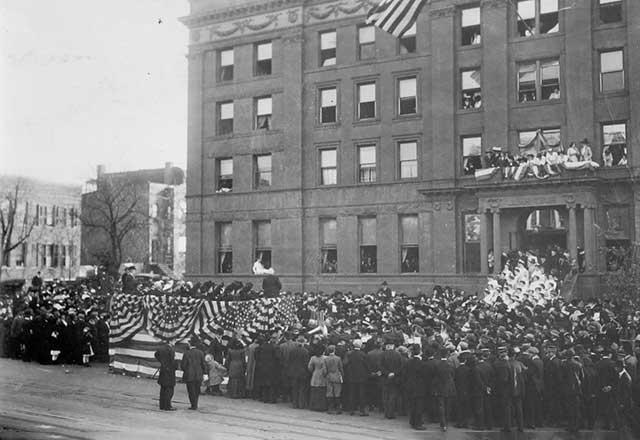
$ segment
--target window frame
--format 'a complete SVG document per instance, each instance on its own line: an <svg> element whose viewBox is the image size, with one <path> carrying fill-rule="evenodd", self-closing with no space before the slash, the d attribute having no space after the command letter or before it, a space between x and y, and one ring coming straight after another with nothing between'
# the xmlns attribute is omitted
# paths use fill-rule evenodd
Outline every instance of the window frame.
<svg viewBox="0 0 640 440"><path fill-rule="evenodd" d="M367 273L378 274L378 264L377 244L378 238L377 233L378 231L377 216L373 215L364 215L362 216L358 216L358 257L359 255L358 273ZM375 223L375 244L363 243L363 224L362 222L366 219L373 219ZM374 248L375 253L375 257L373 263L375 267L373 272L367 272L363 271L363 252L366 248Z"/></svg>
<svg viewBox="0 0 640 440"><path fill-rule="evenodd" d="M420 231L420 216L416 213L403 213L398 216L398 230L399 238L398 236L400 273L405 274L420 273L420 241L419 237ZM415 218L416 222L416 235L417 241L414 243L405 242L404 231L403 232L402 220L409 217ZM411 249L415 250L417 259L416 264L417 266L415 271L404 271L403 252L406 249Z"/></svg>
<svg viewBox="0 0 640 440"><path fill-rule="evenodd" d="M605 147L613 144L605 144L604 136L605 134L605 126L624 125L625 131L625 152L627 164L630 161L631 151L629 147L628 134L628 120L622 120L606 121L600 122L600 138L601 144L600 159L603 161L602 166L606 168L612 168L623 167L626 165L613 165L610 167L606 167L602 156L604 151Z"/></svg>
<svg viewBox="0 0 640 440"><path fill-rule="evenodd" d="M460 165L460 170L461 176L472 176L475 174L467 174L465 171L465 158L470 157L478 157L480 162L480 168L474 168L477 169L482 169L482 159L484 152L484 144L483 137L482 133L474 133L468 134L460 135L460 158L461 156ZM480 154L476 156L465 156L464 152L465 144L465 139L475 139L480 138Z"/></svg>
<svg viewBox="0 0 640 440"><path fill-rule="evenodd" d="M337 48L338 42L337 33L337 29L329 29L318 32L318 67L322 68L329 67L333 67L337 65ZM336 42L334 48L324 49L322 47L322 35L334 33ZM330 51L330 49L334 51L333 57L324 58L323 51ZM332 58L335 61L331 64L324 64L325 61Z"/></svg>
<svg viewBox="0 0 640 440"><path fill-rule="evenodd" d="M375 142L371 142L363 141L355 144L356 148L356 184L363 185L374 184L379 181L378 176L378 157L379 159L378 144ZM374 152L375 156L375 161L373 167L367 166L366 169L373 169L373 180L367 181L363 181L361 178L361 172L363 171L363 164L361 161L361 150L364 148L372 148ZM370 165L370 163L366 163L365 165Z"/></svg>
<svg viewBox="0 0 640 440"><path fill-rule="evenodd" d="M562 102L564 97L562 75L562 64L560 56L556 58L550 57L532 60L526 60L516 61L516 103L519 105L528 105L534 103L540 104L543 103L551 103ZM556 98L551 98L543 99L543 64L551 62L558 62L558 81L557 85L560 97ZM521 100L520 66L535 65L535 99L531 100Z"/></svg>
<svg viewBox="0 0 640 440"><path fill-rule="evenodd" d="M338 273L339 269L338 262L337 246L338 238L337 239L338 232L338 228L337 217L320 217L318 220L319 229L319 233L320 253L323 259L320 263L320 272L323 274L331 274ZM328 245L325 241L324 232L324 223L330 221L335 222L336 228L336 243L334 244L329 243ZM328 252L335 252L335 271L332 272L327 270L324 261L325 251L328 256Z"/></svg>
<svg viewBox="0 0 640 440"><path fill-rule="evenodd" d="M396 50L398 55L403 56L414 54L418 53L417 41L418 43L417 34L417 20L411 28L406 31L402 36L398 38L397 48ZM406 47L403 42L406 40L413 40L413 50L406 49ZM407 32L411 31L415 28L415 32L406 36ZM404 51L402 50L404 46Z"/></svg>
<svg viewBox="0 0 640 440"><path fill-rule="evenodd" d="M235 104L233 100L226 101L221 101L217 103L217 111L218 117L216 123L216 135L220 136L232 135L234 131ZM231 103L232 114L231 118L222 119L222 107ZM226 127L225 125L230 125L230 127Z"/></svg>
<svg viewBox="0 0 640 440"><path fill-rule="evenodd" d="M269 267L265 266L265 270L273 266L273 253L272 226L272 222L269 218L268 220L254 220L253 223L253 251L254 261L257 260L258 254L260 252L268 252L269 256ZM264 246L259 246L259 224L264 224L269 224L269 228L270 244L268 247Z"/></svg>
<svg viewBox="0 0 640 440"><path fill-rule="evenodd" d="M217 73L216 78L217 82L223 83L228 82L232 82L235 78L235 51L234 47L230 47L217 50ZM233 58L233 63L229 65L222 65L222 56L223 52L228 52L229 50L232 54ZM223 78L225 70L224 69L230 67L230 78L226 79Z"/></svg>
<svg viewBox="0 0 640 440"><path fill-rule="evenodd" d="M330 145L326 146L318 147L318 177L317 181L319 186L337 186L339 183L339 150L337 145ZM331 167L323 167L322 158L322 154L326 151L335 151L336 160L335 161L335 166ZM327 170L334 169L335 171L335 183L324 183L323 176L323 172L326 168Z"/></svg>
<svg viewBox="0 0 640 440"><path fill-rule="evenodd" d="M339 123L339 92L337 84L327 84L318 87L317 97L318 107L318 125L326 126L329 125L335 125ZM334 120L326 122L323 119L323 108L331 108L329 107L323 107L323 91L335 90Z"/></svg>
<svg viewBox="0 0 640 440"><path fill-rule="evenodd" d="M263 154L257 154L253 156L254 173L253 174L254 177L253 182L253 188L256 190L263 190L270 189L273 185L273 153L265 153ZM259 159L263 157L269 157L269 169L264 171L260 171L259 164ZM261 184L261 175L268 173L269 179L268 178L269 184L267 185Z"/></svg>
<svg viewBox="0 0 640 440"><path fill-rule="evenodd" d="M616 47L614 48L605 48L597 50L598 56L598 68L599 90L599 94L608 94L625 92L627 89L626 70L625 67L626 66L625 51L623 47ZM602 55L606 53L613 53L615 52L621 52L622 64L622 71L614 71L603 72L602 59ZM617 73L622 72L622 88L615 89L609 90L604 90L603 85L603 75L608 74Z"/></svg>
<svg viewBox="0 0 640 440"><path fill-rule="evenodd" d="M460 68L459 75L460 87L459 110L466 111L480 111L483 109L482 88L482 67L464 67ZM467 108L464 107L465 91L468 90L477 90L475 89L464 89L464 74L468 72L475 72L475 71L479 72L480 77L479 86L479 92L480 100L481 104L480 107L476 107L472 102L471 107Z"/></svg>
<svg viewBox="0 0 640 440"><path fill-rule="evenodd" d="M541 19L542 14L541 9L542 0L532 0L534 3L534 26L533 28L534 32L530 35L522 35L519 28L520 16L517 8L520 1L528 1L526 0L515 0L514 14L515 22L515 38L526 39L550 35L556 35L563 32L562 20L560 0L556 0L557 4L557 11L554 13L558 15L557 20L557 26L558 30L554 32L550 32L542 33L540 32L542 20ZM550 14L549 12L544 14ZM530 18L525 20L531 20Z"/></svg>
<svg viewBox="0 0 640 440"><path fill-rule="evenodd" d="M261 130L269 131L273 129L273 95L262 95L254 98L254 130L263 131ZM263 115L259 114L259 102L266 99L270 99L271 113ZM259 119L262 115L262 117L267 117L267 127L265 128L260 127Z"/></svg>
<svg viewBox="0 0 640 440"><path fill-rule="evenodd" d="M356 91L355 95L356 99L355 112L355 122L363 122L374 121L378 119L378 90L378 81L375 79L368 80L363 80L355 83ZM361 104L363 104L360 99L361 92L359 87L373 84L374 88L374 99L373 103L374 109L373 108L374 113L372 117L368 117L364 118L361 117ZM372 102L371 101L367 101L364 104Z"/></svg>
<svg viewBox="0 0 640 440"><path fill-rule="evenodd" d="M215 193L224 193L233 192L234 178L234 170L233 157L229 156L216 158L216 186ZM230 174L222 174L222 162L227 160L231 161L232 173ZM224 186L222 185L224 181L228 181L229 179L231 182L231 186L229 191L223 191ZM226 179L223 177L227 177Z"/></svg>
<svg viewBox="0 0 640 440"><path fill-rule="evenodd" d="M376 29L374 25L370 24L361 24L357 26L356 37L357 61L364 61L374 59L376 58ZM360 30L368 27L372 28L373 34L373 42L361 43L360 38ZM363 57L363 48L371 47L369 46L373 47L372 51L373 53L371 56Z"/></svg>
<svg viewBox="0 0 640 440"><path fill-rule="evenodd" d="M254 64L253 62L254 77L260 77L269 76L273 74L273 40L265 40L258 42L254 43ZM258 59L259 53L259 47L268 44L271 46L271 57L267 59L261 60ZM260 62L266 63L268 60L268 69L268 73L260 73Z"/></svg>
<svg viewBox="0 0 640 440"><path fill-rule="evenodd" d="M459 46L467 48L468 47L478 47L482 45L482 9L479 4L474 5L466 5L460 9L459 21L460 29L460 37L458 42ZM477 25L467 26L463 26L463 17L464 11L474 9L478 9L479 18L479 22ZM479 29L479 34L480 41L476 43L472 42L467 44L464 43L464 34L465 28L471 28L477 26Z"/></svg>
<svg viewBox="0 0 640 440"><path fill-rule="evenodd" d="M221 274L229 274L233 273L233 245L225 246L222 245L222 239L223 226L229 225L231 229L231 234L233 235L233 221L223 221L221 222L216 222L216 273ZM230 266L231 266L229 271L224 271L222 267L221 253L230 254L231 260Z"/></svg>
<svg viewBox="0 0 640 440"><path fill-rule="evenodd" d="M417 74L409 74L407 75L397 76L395 80L396 85L395 89L396 95L396 117L401 118L414 117L420 114L419 101L419 82ZM414 105L415 109L413 113L401 113L401 105L402 99L400 91L400 85L402 81L410 80L413 79L415 83ZM376 92L377 95L377 89Z"/></svg>
<svg viewBox="0 0 640 440"><path fill-rule="evenodd" d="M595 26L600 27L612 27L624 25L626 22L626 0L620 0L618 1L614 0L608 4L619 3L620 7L620 14L621 18L619 21L605 22L602 21L601 8L600 0L595 0L594 5L594 9L593 14L595 21Z"/></svg>
<svg viewBox="0 0 640 440"><path fill-rule="evenodd" d="M420 144L418 138L404 138L402 139L395 139L395 141L397 152L396 156L397 158L397 180L402 181L407 181L418 180L420 177ZM416 166L416 177L402 177L402 162L410 162L410 160L403 161L401 154L403 144L415 144L416 160L415 158Z"/></svg>

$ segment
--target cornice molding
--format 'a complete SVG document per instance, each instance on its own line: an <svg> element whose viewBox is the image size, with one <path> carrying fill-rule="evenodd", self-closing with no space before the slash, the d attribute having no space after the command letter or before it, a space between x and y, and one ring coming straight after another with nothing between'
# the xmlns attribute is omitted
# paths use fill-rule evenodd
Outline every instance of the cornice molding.
<svg viewBox="0 0 640 440"><path fill-rule="evenodd" d="M491 9L503 9L508 7L508 3L504 0L482 0L481 6L482 8Z"/></svg>
<svg viewBox="0 0 640 440"><path fill-rule="evenodd" d="M263 13L272 12L294 6L301 6L305 0L272 0L270 1L260 0L250 3L244 3L240 5L187 16L180 18L180 21L188 27L192 28L206 24L210 24L214 23Z"/></svg>
<svg viewBox="0 0 640 440"><path fill-rule="evenodd" d="M432 19L451 17L455 15L456 11L456 7L454 6L448 6L446 7L429 11L429 14Z"/></svg>

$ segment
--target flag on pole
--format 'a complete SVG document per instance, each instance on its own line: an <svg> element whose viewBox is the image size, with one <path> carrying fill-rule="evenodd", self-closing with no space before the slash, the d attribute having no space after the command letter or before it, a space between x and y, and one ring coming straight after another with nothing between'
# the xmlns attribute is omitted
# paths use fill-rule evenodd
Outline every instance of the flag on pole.
<svg viewBox="0 0 640 440"><path fill-rule="evenodd" d="M425 0L380 0L379 4L371 9L368 13L366 23L371 24L399 38L409 29L411 28L416 21Z"/></svg>

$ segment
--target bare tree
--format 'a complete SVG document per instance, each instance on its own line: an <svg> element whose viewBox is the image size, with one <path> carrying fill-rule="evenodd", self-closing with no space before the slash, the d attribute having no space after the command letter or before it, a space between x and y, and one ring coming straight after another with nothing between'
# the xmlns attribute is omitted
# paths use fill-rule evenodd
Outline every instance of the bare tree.
<svg viewBox="0 0 640 440"><path fill-rule="evenodd" d="M108 178L102 178L97 183L97 190L91 194L86 194L80 219L82 224L86 231L83 235L83 242L89 236L95 245L92 250L94 256L100 258L110 273L116 274L123 260L126 239L135 242L135 233L148 224L148 207L144 205L145 199L139 185L126 179Z"/></svg>
<svg viewBox="0 0 640 440"><path fill-rule="evenodd" d="M10 252L25 243L33 231L36 223L36 216L30 216L26 208L23 213L19 208L20 205L25 203L25 185L22 180L17 180L14 185L3 194L0 203L0 263L4 264ZM0 270L0 279L3 274Z"/></svg>

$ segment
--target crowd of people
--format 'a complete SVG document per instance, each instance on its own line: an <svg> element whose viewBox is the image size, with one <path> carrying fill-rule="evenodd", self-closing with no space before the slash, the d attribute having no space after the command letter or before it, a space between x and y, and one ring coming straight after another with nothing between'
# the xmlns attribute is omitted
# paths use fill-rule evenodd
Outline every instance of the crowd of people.
<svg viewBox="0 0 640 440"><path fill-rule="evenodd" d="M90 361L108 362L109 329L108 296L102 294L99 280L43 282L39 275L35 275L28 290L16 292L8 298L0 319L0 357L8 357L25 361L34 361L44 364L74 364L90 366Z"/></svg>
<svg viewBox="0 0 640 440"><path fill-rule="evenodd" d="M285 401L297 408L365 416L378 411L388 418L408 415L410 427L421 430L426 422L439 424L445 430L451 425L481 429L501 428L506 431L561 426L571 430L600 428L638 429L640 394L640 305L636 299L566 299L558 294L554 275L562 249L537 257L524 252L507 256L504 273L489 282L486 292L480 295L437 285L432 291L415 296L393 291L385 281L375 293L355 295L350 292L312 292L295 294L298 322L283 332L259 333L249 345L234 339L228 344L215 340L207 345L193 338L190 347L204 355L183 356L183 365L173 365L173 374L159 370L163 380L175 381L175 368L190 370L184 377L194 409L202 378L209 394L274 402ZM2 328L3 354L28 361L89 365L89 360L108 360L108 296L99 295L90 281L41 283L33 279L31 288L14 298L13 316L4 318ZM173 280L142 283L123 278L132 292L208 297L217 300L248 300L266 296L250 284L194 283ZM163 385L161 408L170 410L172 390ZM159 361L176 355L171 344L157 355ZM228 378L226 390L222 391L223 376Z"/></svg>
<svg viewBox="0 0 640 440"><path fill-rule="evenodd" d="M469 156L464 158L463 169L465 175L483 176L483 173L478 173L479 170L502 170L503 179L521 180L526 177L534 177L540 179L544 179L561 174L563 170L582 169L595 169L600 167L599 163L594 160L592 150L586 138L578 144L572 141L565 152L560 147L546 149L536 152L527 148L524 154L515 155L505 151L500 147L495 147L488 151L482 156ZM602 158L605 166L613 166L606 156ZM619 160L615 165L620 165Z"/></svg>

